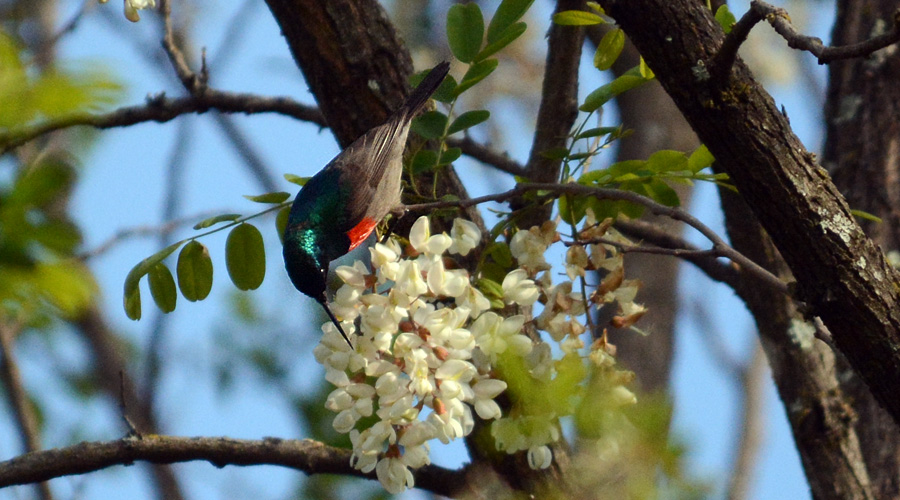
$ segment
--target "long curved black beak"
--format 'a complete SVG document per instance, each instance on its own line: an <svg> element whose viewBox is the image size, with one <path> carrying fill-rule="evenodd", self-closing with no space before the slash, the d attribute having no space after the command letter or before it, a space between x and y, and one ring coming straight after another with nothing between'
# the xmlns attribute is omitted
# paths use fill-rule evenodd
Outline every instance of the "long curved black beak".
<svg viewBox="0 0 900 500"><path fill-rule="evenodd" d="M352 350L353 346L338 320L327 305L327 300L324 296L316 300L320 303L332 322L337 328Z"/></svg>

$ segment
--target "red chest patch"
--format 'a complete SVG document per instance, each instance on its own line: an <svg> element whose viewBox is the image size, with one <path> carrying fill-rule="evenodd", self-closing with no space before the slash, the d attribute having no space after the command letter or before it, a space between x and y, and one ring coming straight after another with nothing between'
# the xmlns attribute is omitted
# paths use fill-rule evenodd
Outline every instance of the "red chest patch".
<svg viewBox="0 0 900 500"><path fill-rule="evenodd" d="M348 251L351 251L357 247L366 240L375 228L378 222L368 217L365 218L358 224L346 233L350 240L350 246Z"/></svg>

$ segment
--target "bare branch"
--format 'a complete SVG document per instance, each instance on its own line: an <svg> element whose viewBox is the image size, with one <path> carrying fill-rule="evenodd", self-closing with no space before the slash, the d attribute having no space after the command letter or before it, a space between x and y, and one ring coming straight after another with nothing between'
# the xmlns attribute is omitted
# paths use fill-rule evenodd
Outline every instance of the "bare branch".
<svg viewBox="0 0 900 500"><path fill-rule="evenodd" d="M216 211L209 211L180 218L157 225L135 227L119 231L95 248L82 253L77 257L81 260L88 260L99 256L107 252L120 243L132 238L157 236L170 233L179 227L194 223L213 215L226 212L225 210L220 210Z"/></svg>
<svg viewBox="0 0 900 500"><path fill-rule="evenodd" d="M193 72L188 65L184 55L178 47L175 41L174 31L171 16L171 7L170 0L160 0L160 9L163 18L164 32L162 43L165 52L177 76L187 91L193 95L199 95L205 93L207 80L205 69L205 56L200 75Z"/></svg>
<svg viewBox="0 0 900 500"><path fill-rule="evenodd" d="M785 9L776 7L760 0L754 0L751 4L750 8L732 28L731 32L727 35L715 59L711 73L714 78L723 79L729 74L740 46L747 38L750 31L756 24L764 19L787 41L789 47L809 52L818 58L818 64L826 64L835 60L864 57L900 41L900 8L894 13L890 30L867 40L854 44L836 47L825 46L820 38L804 35L796 30L790 22L790 17Z"/></svg>
<svg viewBox="0 0 900 500"><path fill-rule="evenodd" d="M662 248L677 249L700 250L682 238L667 232L656 225L642 220L617 220L614 225L618 230L630 238L641 240ZM740 272L734 266L722 263L714 258L687 256L681 255L682 259L693 264L707 275L712 280L724 283L734 289L740 286Z"/></svg>
<svg viewBox="0 0 900 500"><path fill-rule="evenodd" d="M327 473L375 479L374 472L366 474L350 466L351 450L332 447L312 440L287 440L275 438L265 438L261 440L246 440L202 437L190 438L155 435L142 438L127 438L104 442L85 442L68 447L31 453L0 463L0 488L49 480L55 478L92 472L118 465L130 465L138 460L158 464L168 464L192 461L206 461L217 467L228 466L277 465L295 469L310 475ZM449 470L432 464L414 471L416 487L427 491L446 496L455 496L466 489L465 470Z"/></svg>
<svg viewBox="0 0 900 500"><path fill-rule="evenodd" d="M486 146L479 144L467 136L461 139L450 138L446 140L446 144L451 147L457 147L461 149L462 153L486 165L491 166L501 171L514 175L522 177L526 177L528 173L525 167L510 158L506 154L502 154L495 151Z"/></svg>
<svg viewBox="0 0 900 500"><path fill-rule="evenodd" d="M694 228L711 242L716 253L731 260L745 272L752 274L767 285L782 293L790 295L787 284L731 247L714 231L683 209L663 205L651 199L633 192L587 186L575 183L562 184L542 183L523 183L511 190L500 193L462 200L446 201L409 205L405 207L410 212L424 212L453 207L465 208L483 203L507 201L529 192L540 191L552 194L551 199L563 194L572 194L606 199L628 201L646 207L654 214L668 217L685 223Z"/></svg>
<svg viewBox="0 0 900 500"><path fill-rule="evenodd" d="M0 133L0 155L27 142L50 132L80 125L103 129L127 126L147 122L164 123L187 113L202 113L213 110L225 113L255 114L260 113L276 113L292 117L302 121L312 122L322 127L327 126L321 113L314 107L301 104L288 97L265 97L252 94L223 92L208 88L202 95L169 98L163 93L148 97L145 105L124 107L105 114L80 113L49 120L45 122Z"/></svg>

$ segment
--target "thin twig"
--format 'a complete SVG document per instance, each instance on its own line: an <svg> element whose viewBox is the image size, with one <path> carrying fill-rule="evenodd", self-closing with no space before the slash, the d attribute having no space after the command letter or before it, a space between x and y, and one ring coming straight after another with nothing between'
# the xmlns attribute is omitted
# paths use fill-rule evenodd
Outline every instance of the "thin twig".
<svg viewBox="0 0 900 500"><path fill-rule="evenodd" d="M612 189L587 186L575 183L562 184L542 183L523 183L511 190L500 193L462 200L452 200L411 205L406 206L407 210L415 212L427 212L444 208L464 208L488 202L503 202L530 192L543 192L544 197L557 197L562 194L570 194L595 197L601 199L628 201L646 207L654 214L668 217L685 223L697 230L712 243L712 251L729 259L742 268L743 271L753 275L769 286L789 296L788 286L779 278L755 263L729 245L714 231L685 210L664 205L644 196L631 192Z"/></svg>
<svg viewBox="0 0 900 500"><path fill-rule="evenodd" d="M23 327L20 323L10 324L0 320L0 375L13 411L16 424L26 452L31 453L41 450L40 430L36 414L24 386L20 370L13 351L16 337ZM44 500L51 500L53 497L46 480L36 485L40 497Z"/></svg>
<svg viewBox="0 0 900 500"><path fill-rule="evenodd" d="M231 117L218 113L214 113L213 117L234 152L244 163L264 192L278 191L278 185L270 170L253 144Z"/></svg>
<svg viewBox="0 0 900 500"><path fill-rule="evenodd" d="M136 437L140 439L142 435L131 420L129 416L129 412L126 395L126 384L124 371L119 371L119 403L120 415L122 419L129 431L127 435Z"/></svg>
<svg viewBox="0 0 900 500"><path fill-rule="evenodd" d="M328 126L317 108L301 104L288 97L267 97L251 94L225 92L208 89L203 95L169 98L164 94L148 96L146 104L142 105L123 107L104 114L78 113L7 131L0 131L0 155L27 142L50 132L74 126L88 126L100 129L114 128L149 122L164 123L187 113L202 113L212 110L227 113L255 114L260 113L277 113L316 124L322 127Z"/></svg>
<svg viewBox="0 0 900 500"><path fill-rule="evenodd" d="M632 239L640 240L662 248L697 250L700 249L678 236L672 235L658 226L649 222L641 220L617 220L614 225L622 234ZM691 263L707 275L712 280L724 283L734 289L741 287L740 273L735 266L721 262L715 258L688 256L679 256L684 260Z"/></svg>
<svg viewBox="0 0 900 500"><path fill-rule="evenodd" d="M716 56L710 75L722 82L730 72L740 46L746 39L752 27L764 19L787 41L789 47L805 51L816 56L819 64L826 64L835 60L864 57L900 41L900 9L894 12L890 30L867 40L854 44L836 47L825 46L820 38L804 35L795 29L786 10L774 6L760 0L751 1L750 8L732 28L731 32L727 35L719 52Z"/></svg>
<svg viewBox="0 0 900 500"><path fill-rule="evenodd" d="M215 214L225 213L224 209L217 211L207 211L202 213L184 217L158 225L144 226L121 230L92 250L87 251L77 256L81 260L86 260L95 258L107 252L124 241L132 238L157 236L161 234L168 234L180 227L197 222Z"/></svg>
<svg viewBox="0 0 900 500"><path fill-rule="evenodd" d="M170 0L160 0L160 10L163 20L164 31L162 43L165 52L176 74L184 87L190 94L194 95L203 94L206 89L206 80L191 70L182 51L178 47L175 41L173 25L171 14L171 7Z"/></svg>
<svg viewBox="0 0 900 500"><path fill-rule="evenodd" d="M520 164L505 154L500 153L484 145L478 143L468 137L464 137L460 139L448 138L446 144L451 147L457 147L461 149L462 153L484 164L510 174L522 177L527 177L527 170Z"/></svg>

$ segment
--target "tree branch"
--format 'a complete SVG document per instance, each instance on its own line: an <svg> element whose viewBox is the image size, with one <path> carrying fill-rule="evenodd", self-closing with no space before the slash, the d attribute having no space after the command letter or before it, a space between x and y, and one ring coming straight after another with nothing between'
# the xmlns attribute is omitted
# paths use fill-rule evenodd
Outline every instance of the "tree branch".
<svg viewBox="0 0 900 500"><path fill-rule="evenodd" d="M67 476L92 472L118 465L128 466L139 460L156 464L168 464L192 461L206 461L219 468L229 466L276 465L295 469L308 474L339 474L375 480L374 472L366 474L350 466L351 450L332 447L312 440L288 440L276 438L257 440L200 437L192 438L154 435L141 438L127 438L104 442L84 442L68 447L31 453L0 463L0 488L37 482ZM417 488L450 497L468 489L464 480L465 470L449 470L432 464L413 471Z"/></svg>
<svg viewBox="0 0 900 500"><path fill-rule="evenodd" d="M896 421L900 421L900 400L895 396L900 387L900 358L895 347L900 344L900 276L886 261L883 252L867 238L853 217L847 204L825 172L797 138L771 98L753 78L748 68L738 59L727 89L697 79L699 63L710 64L725 38L712 15L702 3L685 0L603 0L602 4L631 38L695 131L727 173L780 251L798 282L797 296L809 305L813 314L820 316L831 332L836 343Z"/></svg>
<svg viewBox="0 0 900 500"><path fill-rule="evenodd" d="M732 248L714 231L683 209L663 205L647 197L632 192L606 188L592 187L574 183L563 184L541 183L521 183L515 188L505 192L467 199L408 205L404 208L411 212L429 212L439 209L456 207L465 208L487 202L497 202L511 200L530 192L543 191L552 194L551 198L566 194L591 196L601 199L628 201L645 207L656 215L661 215L687 224L697 230L712 243L714 251L719 255L729 258L744 271L751 274L774 289L784 294L789 294L788 286L780 279Z"/></svg>
<svg viewBox="0 0 900 500"><path fill-rule="evenodd" d="M711 72L712 77L723 83L736 59L739 47L747 38L750 31L756 24L764 19L787 41L789 47L809 52L818 58L818 64L826 64L835 60L864 57L900 41L900 8L894 12L890 31L881 34L859 43L835 47L825 46L820 38L804 35L796 30L790 22L790 17L785 9L774 6L760 0L753 0L749 9L738 22L734 24L731 31L725 38L719 52L715 58Z"/></svg>
<svg viewBox="0 0 900 500"><path fill-rule="evenodd" d="M276 113L292 117L302 121L312 122L322 127L327 126L324 117L315 107L303 105L288 97L265 97L252 94L223 92L208 88L202 95L169 98L163 93L148 97L145 105L123 107L104 114L80 113L49 120L45 122L12 130L0 132L0 155L29 141L48 133L70 127L82 125L102 129L121 127L147 122L165 123L184 114L193 113L204 113L211 110L227 113L255 114L260 113Z"/></svg>

